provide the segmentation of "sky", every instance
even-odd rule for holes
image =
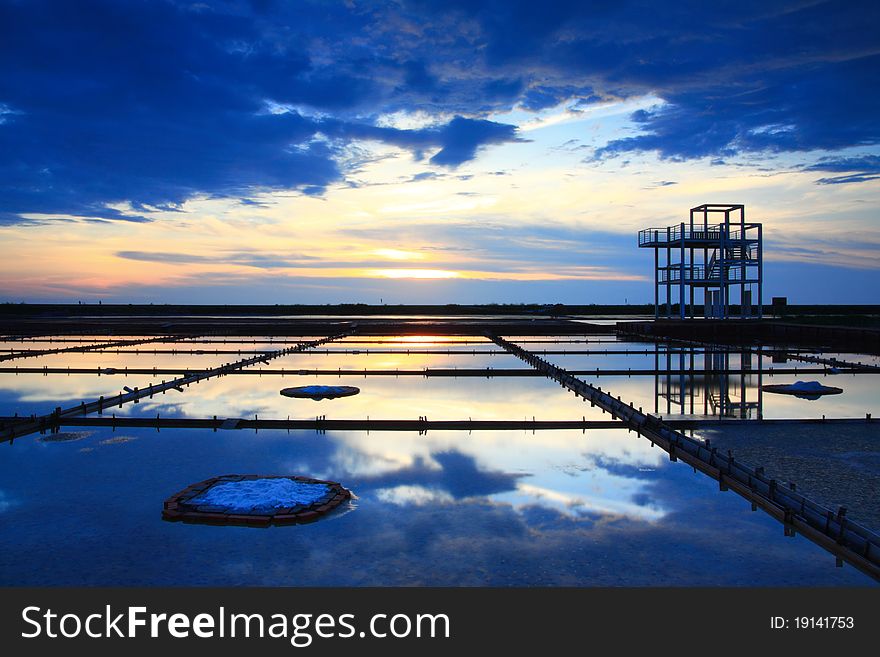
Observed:
[[[330,1],[0,0],[0,300],[8,302],[161,303],[647,303],[653,299],[653,254],[637,248],[637,230],[686,221],[689,208],[705,203],[744,203],[748,220],[764,222],[765,298],[784,294],[791,303],[880,303],[880,224],[880,3],[750,0],[625,1],[422,0]]]

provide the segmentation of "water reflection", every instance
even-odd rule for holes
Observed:
[[[746,419],[762,419],[763,395],[763,355],[748,349],[736,353],[711,347],[703,348],[675,346],[669,344],[657,343],[654,352],[654,382],[655,390],[654,413],[668,416],[673,414],[713,416]]]
[[[834,568],[828,554],[802,539],[786,539],[775,522],[680,463],[673,463],[647,440],[622,430],[524,431],[334,432],[318,435],[307,431],[93,430],[67,433],[77,440],[18,439],[0,458],[0,584],[212,585],[583,585],[867,583],[855,570]],[[360,353],[292,354],[271,363],[290,372],[284,376],[252,374],[227,376],[111,410],[118,414],[205,417],[309,417],[393,419],[609,419],[602,413],[542,376],[448,378],[390,375],[393,370],[449,367],[523,369],[525,365],[510,355],[479,353],[493,347],[465,338],[417,336],[378,346],[393,353],[370,353],[372,343],[348,339],[336,346]],[[768,356],[617,341],[604,336],[601,343],[535,343],[536,350],[589,351],[547,357],[575,370],[605,367],[649,369],[646,375],[583,377],[654,412],[747,418],[804,412],[789,399],[771,400],[759,393],[762,378],[769,378]],[[306,475],[340,481],[359,496],[356,510],[307,526],[257,530],[162,523],[159,515],[163,499],[190,483],[228,472]],[[151,375],[0,375],[0,414],[46,412],[65,401],[87,400],[163,379]],[[33,360],[42,365],[208,367],[237,358],[209,353],[212,343],[200,354],[67,353]],[[291,400],[278,394],[282,387],[313,383],[357,385],[361,395],[332,401]],[[871,381],[846,377],[843,409],[876,397]],[[450,354],[407,354],[407,350],[439,346]],[[363,367],[389,371],[381,376],[357,374]],[[299,375],[298,369],[325,369],[329,375]]]
[[[470,437],[457,432],[431,432],[424,436],[390,432],[349,432],[337,434],[338,446],[328,458],[335,474],[359,480],[370,488],[376,487],[399,499],[409,492],[421,500],[430,493],[454,500],[476,497],[486,497],[519,509],[532,505],[544,506],[567,515],[578,516],[593,513],[609,513],[643,519],[657,519],[665,513],[661,503],[646,505],[639,502],[653,471],[662,466],[663,454],[645,441],[617,430],[600,430],[583,433],[578,431],[542,432],[538,436],[517,432],[486,431]]]
[[[102,430],[78,443],[41,443],[36,440],[18,441],[0,460],[5,505],[0,533],[0,580],[3,584],[228,585],[521,585],[868,584],[854,569],[835,569],[831,557],[805,540],[785,538],[774,520],[752,512],[737,496],[719,493],[713,482],[663,458],[643,441],[620,431],[465,434],[460,432],[431,436],[350,433],[319,436],[304,432],[203,432],[191,430],[125,432],[141,439],[101,447],[111,434]],[[162,522],[159,513],[164,497],[188,483],[225,472],[308,474],[340,480],[359,496],[355,511],[303,526],[266,529],[188,525]],[[81,453],[82,441],[96,449]]]
[[[876,417],[879,411],[877,389],[880,372],[853,373],[799,360],[791,353],[784,361],[771,349],[754,346],[747,350],[737,349],[690,347],[639,342],[621,342],[612,348],[631,352],[624,354],[604,354],[605,346],[590,355],[548,355],[545,359],[571,371],[578,371],[578,377],[650,412],[672,418],[786,419],[863,418],[869,413]],[[765,394],[760,390],[763,384],[788,384],[798,380],[816,380],[825,385],[843,388],[843,394],[807,400],[788,395]],[[849,355],[848,361],[875,364],[875,357]],[[843,359],[842,355],[827,353],[822,357]]]
[[[191,386],[182,394],[172,392],[123,407],[123,411],[135,415],[205,417],[216,415],[221,417],[310,418],[325,414],[335,419],[416,419],[421,416],[434,420],[460,420],[523,419],[570,420],[584,417],[602,419],[602,412],[572,395],[562,392],[556,384],[542,377],[491,379],[473,377],[452,379],[411,376],[396,378],[389,376],[366,377],[344,372],[340,376],[286,377],[227,376]],[[358,395],[330,400],[290,399],[279,394],[283,387],[310,384],[357,386],[361,391]]]
[[[482,341],[456,336],[376,337],[340,341],[339,348],[358,348],[359,353],[323,353],[293,354],[250,368],[249,372],[195,384],[182,393],[172,392],[113,410],[116,414],[263,417],[313,417],[322,413],[334,418],[364,418],[499,419],[607,419],[599,411],[563,392],[541,377],[447,378],[401,375],[397,372],[445,369],[478,372],[528,368],[513,355],[486,353]],[[797,374],[795,368],[824,369],[789,357],[785,362],[762,350],[730,351],[617,340],[606,336],[570,337],[528,336],[518,339],[535,351],[587,351],[548,355],[546,359],[579,374],[581,378],[656,414],[739,419],[780,418],[864,417],[865,413],[877,414],[876,374],[834,373],[829,367],[822,373]],[[205,369],[236,359],[236,355],[210,354],[210,347],[224,347],[211,342],[203,354],[168,354],[96,352],[58,354],[22,361],[22,365],[95,368],[95,374],[0,374],[0,401],[6,414],[49,413],[57,404],[68,405],[119,393],[124,386],[143,388],[176,376],[158,373],[163,368]],[[304,384],[355,385],[366,391],[358,402],[289,403],[278,396],[280,388]],[[762,383],[792,383],[798,379],[808,379],[843,388],[843,395],[811,401],[783,395],[761,394]],[[226,347],[248,349],[274,347],[269,339],[238,340]],[[824,354],[829,357],[874,363],[876,358],[847,354]],[[450,353],[406,353],[413,349],[437,347]],[[262,369],[285,370],[285,377],[259,375]],[[116,375],[96,374],[99,368],[115,367]],[[385,375],[363,377],[363,371],[385,371]],[[320,376],[299,374],[313,369],[325,372]],[[142,373],[125,375],[125,368],[138,368]],[[375,345],[393,353],[369,352]]]

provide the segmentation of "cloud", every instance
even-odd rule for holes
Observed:
[[[434,180],[439,179],[444,177],[444,175],[429,171],[425,171],[413,175],[407,182],[418,182],[426,180]]]
[[[878,23],[880,6],[873,2],[745,1],[735,3],[675,2],[658,12],[651,1],[535,3],[531,0],[378,0],[360,3],[209,3],[89,0],[0,1],[0,59],[16,64],[0,69],[0,223],[21,223],[28,214],[76,216],[109,221],[148,221],[152,208],[177,209],[194,196],[249,198],[261,192],[286,189],[319,196],[334,183],[357,186],[346,178],[358,165],[346,157],[358,141],[376,141],[404,149],[438,167],[455,168],[475,158],[488,146],[521,140],[514,126],[490,120],[493,114],[517,108],[539,111],[571,100],[578,111],[597,103],[652,95],[663,102],[631,116],[638,131],[599,145],[594,157],[607,159],[638,151],[656,151],[662,159],[727,158],[744,153],[827,151],[876,146],[880,138],[880,90],[874,82],[880,61],[880,36],[864,26]],[[401,129],[382,124],[382,116],[428,116],[423,126]]]
[[[522,95],[520,102],[522,107],[529,110],[538,111],[554,107],[569,99],[580,96],[588,92],[588,90],[581,89],[573,85],[553,86],[548,86],[537,84],[527,89]],[[584,99],[579,99],[579,103],[587,98],[594,99],[599,99],[591,95],[587,95]]]
[[[813,171],[846,172],[858,171],[874,173],[880,173],[880,156],[876,155],[865,155],[861,156],[841,157],[826,157],[821,159],[813,165],[804,167],[804,170]]]
[[[880,175],[860,174],[851,174],[849,175],[831,177],[824,177],[817,180],[817,184],[821,184],[825,185],[830,184],[838,184],[857,183],[870,181],[880,179]]]
[[[272,269],[307,265],[311,267],[318,266],[328,266],[328,263],[317,263],[318,258],[311,256],[296,254],[275,255],[268,253],[246,252],[226,252],[212,256],[205,256],[193,254],[166,252],[120,251],[115,253],[116,257],[130,260],[170,264],[208,264],[248,266],[263,269]]]
[[[880,178],[880,156],[874,155],[860,155],[862,156],[838,157],[828,157],[822,158],[815,164],[802,168],[806,171],[834,172],[841,173],[848,172],[846,175],[819,178],[815,183],[824,185],[833,184],[842,184],[866,182]]]
[[[208,256],[202,256],[193,254],[148,252],[138,251],[121,251],[115,253],[116,257],[132,260],[149,262],[153,262],[177,264],[189,264],[209,262],[214,262],[215,258]]]
[[[632,118],[641,130],[641,134],[612,141],[596,152],[598,158],[634,151],[656,151],[661,158],[684,159],[713,156],[725,157],[743,153],[777,152],[802,152],[820,149],[833,150],[880,143],[880,128],[874,118],[880,111],[880,93],[872,89],[871,82],[880,66],[880,56],[872,55],[841,62],[823,62],[757,73],[750,78],[739,75],[722,85],[712,84],[695,90],[675,91],[661,95],[666,102],[657,108],[634,112]],[[841,100],[855,95],[854,102],[848,103]]]
[[[387,491],[392,490],[410,490],[414,487],[428,488],[436,494],[457,500],[479,496],[484,496],[516,490],[518,481],[527,475],[482,469],[473,456],[454,450],[431,453],[431,459],[439,464],[439,468],[420,459],[416,459],[413,465],[387,473],[370,477],[362,477],[363,489],[375,489]]]
[[[454,167],[474,158],[476,154],[477,149],[485,145],[513,141],[517,140],[515,127],[486,120],[472,120],[460,117],[456,117],[439,131],[440,141],[443,147],[430,159],[431,163]]]
[[[474,119],[461,116],[455,116],[445,124],[417,129],[400,129],[327,119],[320,122],[319,126],[320,132],[336,138],[370,140],[378,141],[411,150],[421,159],[423,152],[430,149],[440,148],[430,159],[430,163],[454,168],[475,157],[478,149],[487,145],[508,142],[525,141],[517,135],[517,130],[515,126],[482,119]]]
[[[244,8],[212,6],[198,13],[169,2],[117,3],[87,0],[75,7],[65,2],[0,3],[0,58],[17,64],[0,70],[0,101],[3,109],[0,130],[0,223],[22,223],[24,214],[69,215],[107,220],[147,221],[149,208],[174,208],[195,196],[246,196],[262,191],[293,188],[314,196],[345,177],[340,165],[347,143],[370,138],[420,153],[436,149],[432,162],[453,168],[475,156],[481,146],[514,139],[515,127],[459,116],[422,130],[399,130],[372,125],[369,113],[378,97],[390,93],[378,70],[393,65],[401,75],[406,66],[376,61],[365,52],[343,51],[338,62],[320,48],[307,49],[302,34],[282,35],[263,22],[270,5],[259,16]],[[322,32],[315,39],[334,39],[361,28],[365,18],[340,6],[332,9],[306,3],[286,25],[290,30]],[[312,107],[314,113],[266,111],[268,99],[276,106]],[[135,211],[126,212],[109,206],[128,202]]]

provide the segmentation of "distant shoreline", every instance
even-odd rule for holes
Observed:
[[[249,305],[241,304],[112,304],[106,303],[64,304],[0,302],[0,317],[94,317],[127,316],[147,317],[224,316],[249,317],[308,316],[476,316],[496,316],[501,315],[538,317],[597,316],[653,316],[653,304],[587,304],[581,305],[559,304],[411,304],[392,305],[364,304],[330,304],[326,305],[306,304]],[[822,316],[880,318],[880,305],[788,305],[779,315],[788,319]],[[775,309],[768,305],[764,307],[765,315],[776,315]]]

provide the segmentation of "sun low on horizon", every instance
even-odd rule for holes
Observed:
[[[637,249],[637,230],[685,221],[689,208],[705,203],[744,203],[749,219],[765,224],[766,296],[785,295],[794,303],[880,303],[880,291],[864,283],[880,269],[880,124],[880,42],[877,4],[868,2],[666,3],[661,13],[648,2],[443,2],[406,0],[329,2],[33,1],[0,0],[0,296],[6,302],[227,303],[648,303],[653,295],[651,257]]]

